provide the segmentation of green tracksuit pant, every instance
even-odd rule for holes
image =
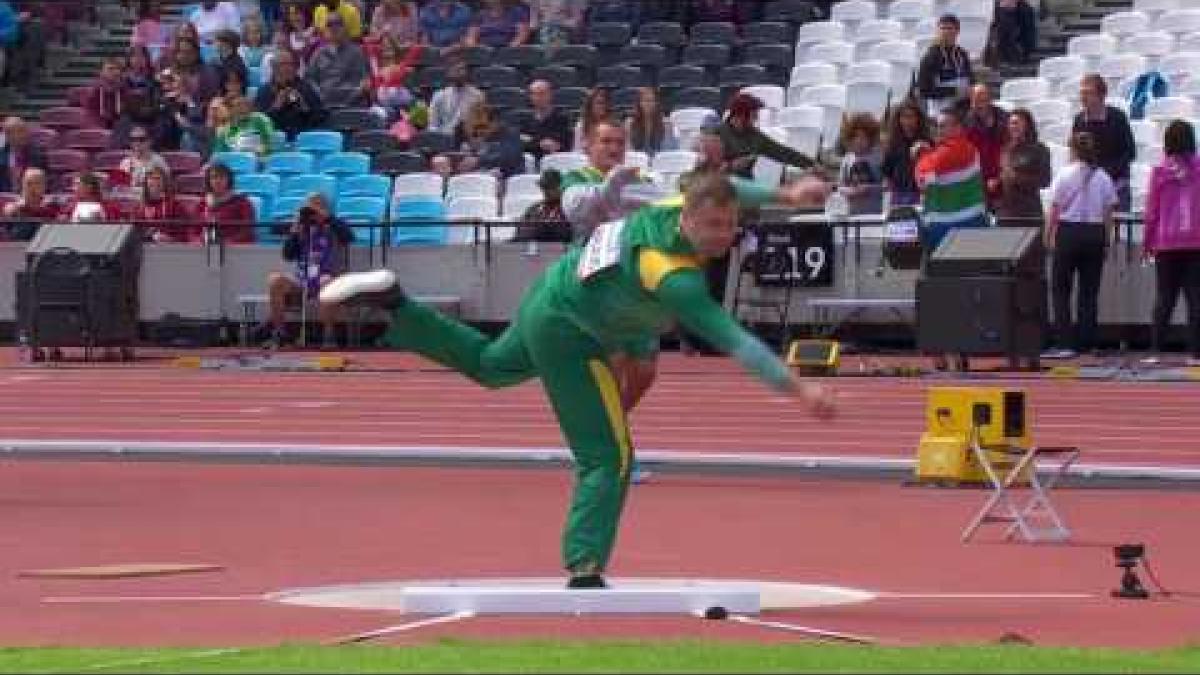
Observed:
[[[389,346],[419,353],[490,388],[511,386],[535,377],[540,378],[575,461],[575,487],[562,541],[563,564],[569,570],[603,571],[608,565],[628,487],[632,448],[617,381],[599,345],[564,316],[547,306],[536,288],[526,298],[508,329],[493,341],[477,330],[412,300],[395,311],[384,341]]]

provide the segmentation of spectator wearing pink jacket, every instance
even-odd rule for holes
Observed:
[[[1153,350],[1160,353],[1179,292],[1183,292],[1187,306],[1189,364],[1200,365],[1200,160],[1197,156],[1195,134],[1192,125],[1182,120],[1174,120],[1168,126],[1164,135],[1164,160],[1152,170],[1144,215],[1145,225],[1144,244],[1147,255],[1155,258],[1157,283],[1153,320]],[[1149,357],[1148,362],[1156,361],[1157,357]]]

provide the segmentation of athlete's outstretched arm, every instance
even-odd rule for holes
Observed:
[[[825,387],[802,380],[758,338],[746,330],[710,297],[703,273],[696,267],[663,268],[661,262],[645,257],[642,262],[642,284],[657,296],[662,303],[680,319],[684,326],[720,350],[734,357],[748,370],[777,390],[798,394],[820,414],[832,413],[832,397]],[[645,251],[642,256],[662,255],[652,251]]]

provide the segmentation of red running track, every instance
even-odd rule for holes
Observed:
[[[0,613],[0,634],[6,644],[241,645],[324,639],[401,621],[382,613],[286,607],[243,596],[300,586],[380,580],[556,574],[558,532],[570,484],[567,471],[462,468],[253,466],[19,461],[0,470],[0,506],[4,507],[0,588],[13,611]],[[900,643],[991,640],[1010,630],[1047,644],[1150,646],[1194,641],[1200,547],[1193,542],[1198,492],[1078,489],[1059,492],[1056,501],[1077,535],[1070,546],[998,544],[993,533],[968,546],[957,535],[985,497],[982,492],[899,487],[893,483],[757,477],[662,475],[633,492],[613,572],[618,575],[732,577],[834,584],[922,597],[889,598],[859,605],[781,614],[782,620],[871,635]],[[335,374],[198,372],[157,367],[9,368],[0,372],[0,438],[408,445],[546,447],[561,444],[539,389],[534,385],[490,393],[404,356],[374,354],[362,358],[369,366],[394,370]],[[924,380],[838,379],[844,413],[835,424],[821,425],[751,381],[725,360],[666,358],[660,383],[634,418],[640,447],[684,451],[726,451],[909,457],[922,427]],[[1081,444],[1089,461],[1196,466],[1197,400],[1192,386],[1038,380],[1016,383],[1030,390],[1037,442]],[[609,637],[681,636],[794,641],[795,635],[744,626],[674,618],[628,619],[477,619],[423,630],[402,640],[425,640],[436,636]],[[18,578],[18,570],[123,562],[210,562],[226,566],[221,573],[115,581],[55,581]],[[1144,540],[1159,578],[1181,594],[1144,603],[1108,598],[1118,579],[1109,546]],[[73,596],[199,596],[231,597],[227,600],[105,603],[48,602]],[[949,599],[928,593],[1086,593],[1086,599]]]
[[[561,438],[538,384],[531,383],[503,391],[485,391],[453,373],[437,370],[407,355],[373,354],[355,358],[385,372],[350,372],[334,374],[201,371],[171,368],[30,368],[0,370],[0,439],[57,439],[234,443],[350,444],[367,447],[400,446],[537,448],[562,446]],[[726,359],[687,359],[670,355],[664,358],[662,378],[633,417],[635,439],[640,449],[911,458],[924,425],[924,394],[930,379],[843,378],[835,381],[843,412],[834,423],[816,424],[801,407],[759,385]],[[1076,445],[1084,448],[1084,462],[1200,467],[1200,386],[1193,383],[1147,383],[1072,381],[1043,378],[1010,382],[1029,391],[1035,441],[1043,445]]]

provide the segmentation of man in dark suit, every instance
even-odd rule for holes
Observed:
[[[23,175],[26,169],[35,167],[46,171],[47,163],[44,151],[32,143],[27,125],[20,117],[10,116],[3,123],[4,142],[0,149],[0,192],[18,192],[21,188]]]

